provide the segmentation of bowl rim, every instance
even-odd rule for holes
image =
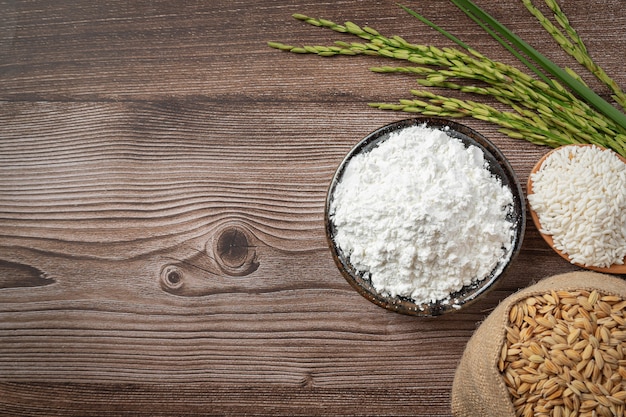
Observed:
[[[472,128],[447,118],[422,116],[400,120],[385,125],[369,133],[350,149],[337,168],[328,187],[325,204],[324,219],[326,237],[334,262],[344,278],[359,294],[371,302],[390,311],[412,316],[433,317],[457,311],[472,304],[481,296],[492,290],[496,282],[506,275],[520,251],[524,237],[526,225],[526,203],[521,184],[508,160],[492,142]],[[472,144],[478,146],[489,161],[495,161],[504,178],[498,175],[502,182],[509,186],[513,195],[515,232],[508,260],[494,269],[490,275],[468,286],[462,288],[459,292],[452,294],[449,302],[443,303],[439,299],[437,303],[418,304],[409,298],[396,296],[391,298],[376,291],[368,280],[361,276],[356,276],[350,272],[353,270],[334,241],[333,225],[330,216],[330,207],[336,186],[349,162],[357,153],[366,152],[388,138],[390,133],[406,127],[425,125],[430,128],[444,130],[452,137],[460,139],[466,147]],[[463,291],[469,291],[465,296]],[[490,167],[495,169],[490,162]]]

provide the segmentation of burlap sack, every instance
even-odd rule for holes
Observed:
[[[474,333],[467,345],[455,375],[452,392],[452,412],[455,417],[515,417],[514,408],[503,379],[497,367],[499,357],[505,338],[505,328],[510,308],[519,301],[530,296],[548,293],[552,290],[572,291],[577,290],[595,290],[606,295],[614,295],[626,298],[626,281],[614,276],[583,271],[563,274],[549,277],[506,298],[485,320]]]

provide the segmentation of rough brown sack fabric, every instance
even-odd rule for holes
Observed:
[[[451,401],[452,413],[455,417],[515,417],[515,412],[503,379],[497,367],[498,360],[505,337],[505,328],[510,308],[519,301],[533,295],[545,294],[550,291],[596,290],[606,295],[614,295],[626,298],[626,281],[614,276],[586,271],[579,271],[547,277],[535,284],[519,291],[505,299],[485,320],[474,333],[467,345],[456,372],[453,384]]]

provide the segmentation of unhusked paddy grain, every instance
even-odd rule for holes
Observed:
[[[594,291],[581,290],[552,292],[529,297],[511,306],[508,316],[508,323],[498,365],[518,417],[527,416],[543,417],[602,416],[611,417],[624,416],[626,408],[626,301],[619,297]]]

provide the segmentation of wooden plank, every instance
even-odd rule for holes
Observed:
[[[266,46],[266,41],[275,40],[296,44],[326,44],[338,39],[350,41],[358,39],[307,25],[289,17],[296,12],[327,18],[342,23],[347,20],[374,27],[389,35],[398,34],[418,43],[450,46],[451,42],[390,4],[373,1],[357,2],[266,2],[258,0],[225,2],[188,1],[182,7],[166,1],[109,2],[106,6],[62,0],[50,6],[46,1],[33,1],[23,3],[8,3],[6,17],[8,26],[5,44],[11,58],[1,63],[2,83],[0,98],[35,100],[122,100],[190,96],[245,100],[297,98],[307,100],[352,95],[364,102],[408,93],[406,77],[383,77],[367,73],[368,61],[337,58],[328,60],[277,53]],[[575,2],[567,4],[567,11],[576,26],[588,41],[590,49],[607,71],[619,81],[624,77],[621,65],[609,52],[626,49],[626,39],[621,35],[626,19],[619,0],[591,2]],[[448,1],[441,0],[417,4],[416,9],[484,52],[512,63],[517,62],[465,17],[460,15]],[[519,2],[501,4],[493,2],[492,13],[560,64],[577,67],[542,30]],[[584,78],[594,86],[600,86],[590,77]]]
[[[308,388],[300,390],[278,388],[270,389],[252,389],[240,386],[220,387],[192,384],[172,385],[101,384],[88,386],[76,384],[34,384],[25,387],[20,384],[8,384],[0,386],[0,392],[5,395],[7,406],[5,410],[13,415],[68,415],[67,409],[76,410],[72,415],[93,416],[115,416],[124,413],[137,416],[206,415],[280,415],[301,416],[324,415],[353,415],[355,409],[362,410],[357,414],[365,416],[397,416],[408,415],[422,417],[437,415],[445,415],[447,407],[442,405],[449,401],[447,391],[433,387],[408,388],[399,381],[396,386],[388,388],[366,388],[330,389]],[[48,398],[45,408],[36,402],[13,404],[14,399],[31,398],[33,388],[39,392],[37,399]]]

